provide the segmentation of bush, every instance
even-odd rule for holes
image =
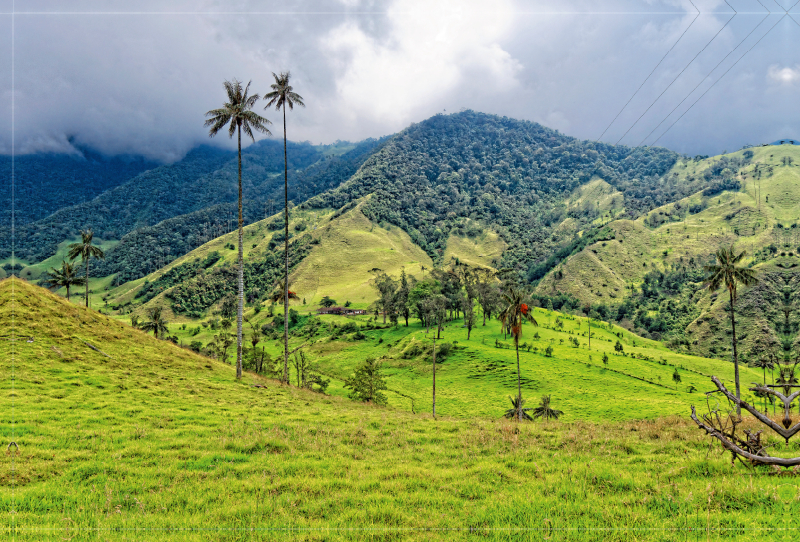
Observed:
[[[380,392],[387,389],[386,383],[381,368],[381,364],[376,361],[375,358],[370,357],[365,360],[364,364],[356,370],[355,374],[350,378],[346,379],[344,387],[351,390],[349,394],[350,398],[361,401],[385,405],[387,402],[387,397]]]

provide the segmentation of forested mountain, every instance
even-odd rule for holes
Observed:
[[[20,227],[46,217],[60,209],[91,200],[100,194],[121,184],[144,171],[159,166],[155,162],[136,156],[121,156],[107,157],[87,148],[77,148],[78,154],[47,154],[17,155],[14,160],[14,217],[16,226]],[[11,198],[11,179],[12,161],[10,156],[0,156],[0,178],[5,179],[0,185],[0,207],[2,211],[2,227],[10,226],[12,205]]]
[[[120,283],[140,278],[209,241],[236,228],[237,224],[237,205],[233,196],[231,201],[207,207],[197,211],[165,220],[154,225],[138,228],[124,235],[118,245],[108,252],[106,259],[95,266],[97,276],[116,274],[115,283]],[[294,169],[289,172],[289,199],[295,202],[301,202],[318,193],[337,186],[353,175],[367,158],[371,154],[385,142],[386,138],[380,140],[368,139],[358,143],[350,150],[340,155],[327,156],[302,169]],[[277,174],[244,193],[249,196],[243,203],[243,215],[245,224],[250,224],[278,211],[283,205],[283,174]],[[249,154],[242,159],[249,161],[254,157]],[[290,154],[297,151],[290,146]]]
[[[92,228],[96,236],[105,239],[118,239],[137,228],[155,225],[164,220],[222,203],[236,200],[237,188],[236,174],[237,162],[235,153],[208,146],[201,146],[191,151],[181,161],[146,171],[89,201],[60,210],[44,219],[17,228],[15,247],[17,257],[25,261],[41,261],[54,253],[59,242],[75,236],[80,229]],[[247,147],[243,152],[243,189],[246,198],[257,198],[265,189],[270,190],[283,169],[283,143],[271,140],[264,140]],[[322,154],[309,143],[290,143],[289,168],[296,169],[304,168],[320,160]],[[0,260],[10,255],[9,230],[4,229],[0,231]]]
[[[597,176],[617,189],[626,190],[624,208],[628,216],[635,216],[674,196],[667,191],[654,189],[679,156],[664,148],[633,148],[579,140],[531,122],[468,111],[450,115],[438,115],[402,131],[370,158],[352,179],[340,187],[311,199],[303,205],[307,208],[341,207],[357,199],[371,195],[363,213],[375,222],[398,225],[436,261],[442,258],[450,234],[473,236],[486,227],[497,229],[507,246],[501,265],[514,268],[522,274],[531,266],[546,259],[552,252],[599,216],[599,209],[589,201],[568,218],[566,200],[578,188]],[[562,224],[566,218],[574,219],[567,225]]]

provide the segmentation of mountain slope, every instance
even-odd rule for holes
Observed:
[[[778,504],[768,498],[783,482],[771,476],[754,476],[748,485],[732,474],[728,455],[708,454],[708,441],[686,417],[604,423],[576,421],[518,424],[460,409],[461,418],[403,412],[288,387],[246,373],[238,383],[232,367],[204,358],[77,306],[22,281],[0,281],[0,327],[9,331],[12,309],[15,313],[14,342],[0,341],[5,373],[14,377],[0,380],[0,415],[4,437],[16,444],[0,455],[0,512],[15,517],[0,528],[5,537],[40,541],[50,531],[63,538],[99,530],[136,533],[136,540],[163,540],[166,529],[190,540],[249,538],[254,531],[304,531],[303,539],[328,541],[332,530],[351,540],[363,539],[364,524],[381,530],[381,538],[411,540],[473,540],[476,531],[490,529],[575,529],[576,524],[639,537],[666,529],[725,529],[725,533],[768,526]],[[736,494],[736,509],[721,519],[697,517],[695,495],[710,493],[714,507],[730,506],[730,496]],[[610,403],[584,394],[585,409],[569,408],[571,415],[591,414],[595,406]],[[446,377],[440,390],[442,406],[461,400]],[[665,470],[674,483],[662,484],[652,474]],[[586,480],[586,492],[579,483],[563,484],[567,480]],[[691,399],[699,405],[703,397],[695,393]]]
[[[78,203],[90,200],[102,193],[113,188],[146,170],[154,168],[159,164],[141,157],[131,156],[106,157],[84,147],[74,155],[54,154],[16,155],[14,162],[14,218],[17,228],[44,218],[64,207],[70,207]],[[10,228],[12,206],[11,201],[11,157],[0,155],[0,178],[9,180],[0,184],[0,227]]]

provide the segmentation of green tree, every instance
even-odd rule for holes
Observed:
[[[210,126],[209,137],[214,137],[224,126],[229,125],[228,134],[231,139],[237,133],[238,145],[238,299],[237,322],[237,351],[236,378],[240,380],[242,373],[242,333],[244,298],[243,227],[242,194],[242,168],[241,135],[242,131],[255,142],[253,130],[269,135],[272,134],[266,126],[272,122],[251,110],[259,98],[258,93],[248,97],[250,82],[243,89],[241,82],[235,79],[231,82],[227,81],[223,83],[228,100],[221,108],[208,111],[204,116],[209,117],[205,122],[204,126]]]
[[[617,340],[614,346],[615,351],[619,353],[623,353],[624,352],[624,348],[622,344],[619,340]]]
[[[523,322],[526,321],[530,322],[534,325],[538,325],[536,321],[533,317],[528,305],[523,302],[523,295],[522,291],[511,286],[508,291],[503,296],[505,307],[500,314],[500,319],[503,327],[508,329],[513,337],[515,346],[517,361],[518,385],[518,400],[520,408],[522,404],[521,385],[521,378],[519,356],[519,339],[521,335]],[[519,412],[519,421],[523,420],[521,409]]]
[[[676,367],[673,372],[672,379],[675,382],[676,386],[676,392],[677,390],[677,384],[681,382],[681,377]]]
[[[603,356],[602,361],[604,365],[607,365],[609,361],[609,358],[606,352],[605,354],[604,352]]]
[[[551,419],[557,420],[564,412],[551,408],[551,399],[550,395],[542,395],[539,406],[533,409],[533,418],[542,418],[546,420]]]
[[[387,314],[390,317],[393,323],[397,323],[397,312],[395,309],[394,302],[398,286],[397,282],[384,272],[378,272],[370,283],[379,295],[378,304],[383,313],[383,323],[386,323]]]
[[[739,265],[747,253],[743,251],[737,255],[732,244],[729,248],[724,247],[719,249],[716,254],[717,263],[712,265],[704,266],[704,270],[709,273],[704,284],[713,292],[723,286],[729,291],[730,316],[735,377],[736,397],[740,400],[740,383],[735,322],[735,304],[737,297],[737,285],[750,286],[757,283],[757,279],[753,270]],[[741,415],[741,408],[737,403],[737,415]]]
[[[395,297],[392,304],[394,305],[398,314],[404,317],[407,328],[409,326],[410,308],[409,300],[410,286],[404,268],[401,272],[400,284],[395,293]]]
[[[358,400],[366,402],[372,402],[376,404],[386,404],[387,398],[381,391],[386,390],[387,386],[382,371],[381,364],[376,361],[374,357],[368,357],[351,378],[346,379],[344,387],[350,389],[349,397]]]
[[[93,238],[93,231],[90,229],[85,231],[81,229],[81,242],[68,245],[68,259],[73,260],[80,256],[85,267],[85,300],[87,309],[89,305],[89,263],[91,258],[100,259],[105,259],[105,252],[98,246],[92,244]]]
[[[288,229],[289,221],[288,196],[288,168],[286,114],[286,107],[292,110],[295,105],[305,107],[302,97],[293,91],[293,87],[290,84],[290,72],[286,71],[277,75],[273,72],[275,83],[271,85],[272,91],[264,95],[267,101],[266,109],[274,105],[277,110],[282,110],[283,114],[284,140],[284,173],[285,189],[284,194],[285,198],[284,219],[285,232],[284,247],[284,328],[284,380],[288,385],[288,359],[289,355],[288,342],[289,319],[288,308],[289,303],[288,274],[288,265],[289,251],[288,247],[289,233]]]
[[[161,335],[168,333],[168,322],[163,317],[161,307],[149,307],[146,312],[146,320],[139,325],[140,329],[146,332],[152,331],[157,339]]]
[[[66,295],[68,301],[70,298],[70,290],[71,286],[76,286],[83,285],[86,280],[82,277],[77,276],[77,267],[62,259],[61,269],[51,268],[48,273],[45,283],[49,288],[54,289],[62,287],[66,288]]]
[[[336,305],[336,301],[328,296],[326,295],[321,299],[320,304],[323,307],[331,307]]]

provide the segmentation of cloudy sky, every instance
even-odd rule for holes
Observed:
[[[264,95],[272,81],[271,73],[290,69],[295,90],[304,97],[308,107],[289,113],[289,139],[321,143],[387,135],[439,112],[453,113],[465,108],[534,121],[576,137],[632,145],[656,143],[686,154],[711,154],[786,137],[800,138],[800,7],[795,0],[554,0],[467,0],[213,1],[84,1],[0,0],[0,154],[18,153],[70,150],[69,138],[109,153],[139,153],[166,161],[178,159],[195,144],[208,142],[203,113],[224,103],[223,79],[252,80],[251,91]],[[273,134],[280,136],[280,115],[272,109],[262,113],[275,123]],[[213,144],[231,145],[226,136],[218,135]]]

